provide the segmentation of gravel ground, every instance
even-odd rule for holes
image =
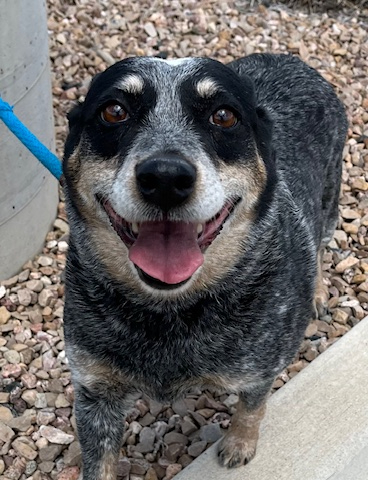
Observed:
[[[344,168],[340,207],[340,221],[329,249],[324,256],[324,276],[330,292],[330,314],[311,322],[300,350],[294,361],[275,381],[274,390],[281,387],[368,314],[368,112],[368,80],[366,76],[368,61],[367,10],[342,10],[325,13],[311,13],[301,7],[292,9],[272,3],[268,8],[255,2],[231,1],[154,0],[137,2],[124,0],[48,0],[50,44],[57,150],[61,158],[66,132],[65,114],[77,99],[83,99],[92,76],[125,56],[147,54],[174,57],[207,55],[225,62],[252,52],[290,52],[298,55],[322,73],[334,86],[347,107],[351,126],[344,154]],[[76,480],[79,474],[80,456],[72,407],[73,393],[63,342],[63,273],[68,245],[68,230],[62,193],[58,214],[53,231],[48,234],[42,254],[26,264],[18,275],[0,283],[0,367],[0,479]],[[141,396],[129,417],[119,467],[120,478],[124,480],[169,480],[219,437],[229,424],[237,398],[234,394],[216,395],[210,392],[191,391],[186,398],[171,405],[163,405]]]

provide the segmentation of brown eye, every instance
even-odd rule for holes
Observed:
[[[212,114],[210,118],[210,123],[214,124],[223,128],[228,128],[232,127],[237,124],[238,120],[234,113],[230,110],[225,108],[221,108]]]
[[[125,121],[129,118],[129,114],[128,113],[121,105],[117,104],[111,104],[106,107],[102,110],[101,115],[102,119],[108,123],[120,123]]]

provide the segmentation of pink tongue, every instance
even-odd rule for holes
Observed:
[[[197,242],[197,234],[195,225],[189,223],[179,222],[161,221],[159,222],[145,222],[140,224],[139,233],[138,238],[129,251],[129,256],[130,260],[147,274],[167,284],[176,284],[184,281],[191,277],[196,270],[202,265],[204,259]]]

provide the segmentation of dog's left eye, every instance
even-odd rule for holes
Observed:
[[[228,128],[232,127],[236,125],[238,121],[238,119],[234,113],[234,112],[229,109],[225,108],[221,108],[215,112],[211,115],[209,121],[213,124],[219,126],[223,128]]]
[[[129,117],[129,115],[127,111],[119,104],[111,104],[107,106],[101,111],[101,116],[104,121],[108,123],[120,123],[126,121]]]

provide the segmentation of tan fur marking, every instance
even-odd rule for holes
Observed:
[[[109,364],[95,358],[87,352],[79,350],[77,351],[74,350],[71,355],[73,364],[73,371],[76,376],[77,381],[86,387],[91,388],[98,384],[101,385],[107,385],[110,387],[121,387],[125,385],[131,384],[131,379],[124,375],[119,369],[115,368]]]
[[[317,264],[318,269],[315,284],[315,288],[314,303],[315,313],[317,318],[323,316],[326,312],[328,304],[329,296],[328,286],[324,283],[324,279],[322,269],[323,258],[324,248],[321,248],[318,254],[318,260]]]
[[[117,468],[118,456],[115,455],[111,453],[106,453],[108,454],[105,454],[101,462],[100,466],[100,470],[99,479],[102,480],[115,480],[117,477]]]
[[[79,161],[79,146],[68,160],[68,170],[73,179],[73,186],[77,194],[77,207],[88,224],[90,228],[89,230],[94,247],[98,256],[112,277],[121,282],[136,290],[139,288],[139,279],[135,278],[129,265],[128,252],[127,248],[118,236],[111,225],[106,215],[96,201],[94,194],[100,184],[107,185],[112,182],[117,169],[117,159],[110,159],[105,161],[98,157],[84,153],[86,161]]]
[[[214,80],[210,78],[204,78],[199,81],[196,86],[198,94],[203,98],[208,98],[215,95],[218,91],[219,90],[218,86]]]
[[[257,444],[259,436],[259,430],[260,424],[265,414],[266,408],[265,402],[256,410],[251,412],[247,411],[243,401],[239,401],[235,415],[233,416],[231,425],[229,429],[219,446],[220,459],[224,466],[234,467],[243,465],[247,463],[255,456]]]
[[[189,284],[177,290],[169,291],[152,290],[152,294],[156,300],[171,298],[184,297],[195,291],[200,291],[207,288],[221,279],[230,272],[237,261],[247,239],[252,224],[256,215],[255,206],[266,184],[267,176],[265,166],[261,157],[257,155],[254,159],[248,159],[245,166],[231,165],[220,163],[219,174],[225,190],[235,192],[242,196],[242,201],[223,230],[206,251],[204,263]],[[111,225],[105,213],[97,203],[94,194],[100,184],[105,186],[112,185],[118,166],[118,160],[110,159],[105,161],[88,153],[82,152],[86,157],[85,161],[79,162],[79,147],[68,160],[68,168],[75,179],[74,187],[78,194],[78,208],[89,225],[93,248],[111,276],[117,281],[126,285],[135,293],[147,295],[147,287],[143,284],[128,257],[128,250]],[[127,180],[126,188],[136,191],[133,177]]]
[[[144,86],[144,82],[142,78],[138,75],[136,74],[130,74],[125,77],[119,81],[116,85],[119,89],[120,88],[126,92],[129,93],[136,95],[141,94],[143,90]]]
[[[254,221],[256,214],[255,207],[257,202],[265,187],[267,176],[264,164],[261,158],[257,157],[251,164],[243,167],[226,165],[224,164],[220,166],[220,175],[226,190],[242,192],[242,202],[232,216],[229,233],[222,231],[208,249],[205,255],[205,260],[198,278],[193,285],[194,290],[206,288],[225,276],[237,262],[247,240],[250,228]]]

